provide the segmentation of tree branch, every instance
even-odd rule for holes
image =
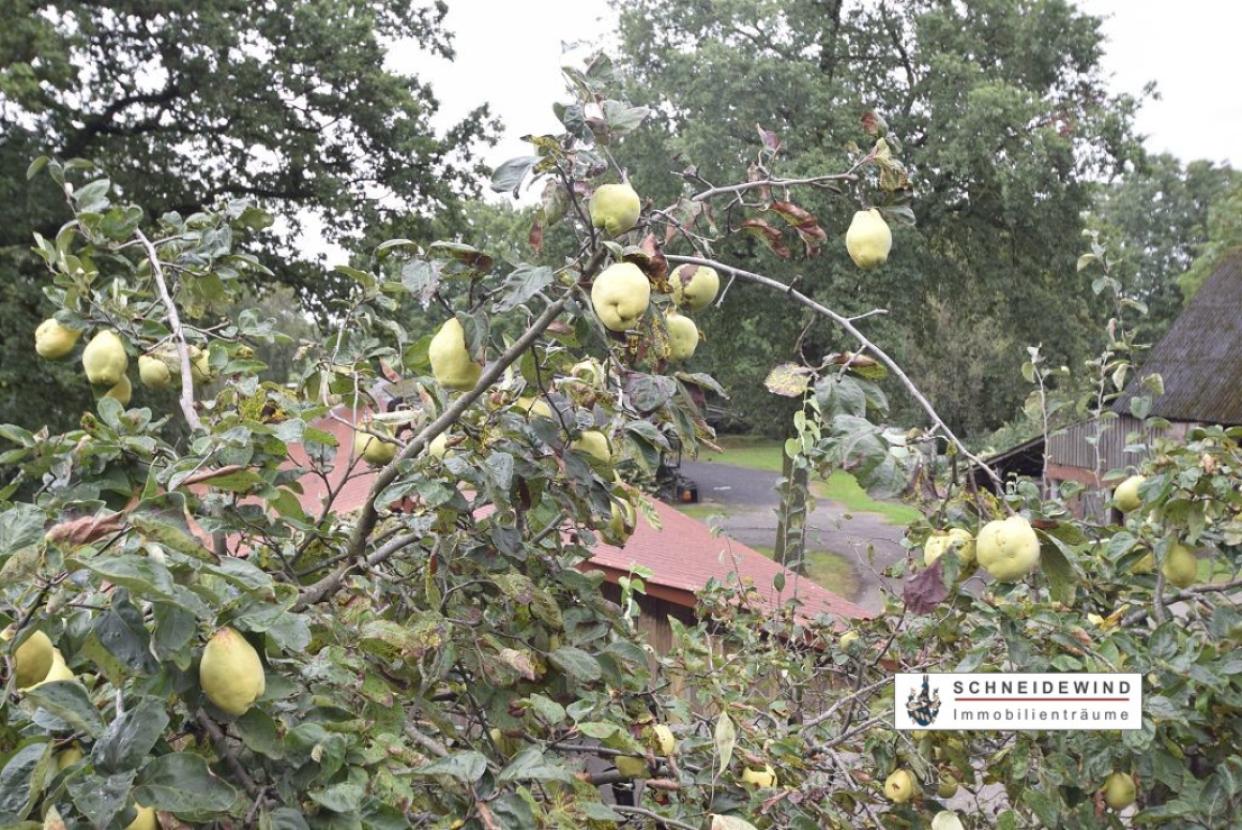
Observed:
[[[526,350],[530,348],[565,308],[570,298],[568,294],[547,307],[528,329],[495,361],[485,369],[474,388],[464,393],[438,417],[417,434],[391,462],[377,473],[351,533],[347,548],[351,559],[359,560],[379,517],[374,501],[397,478],[400,463],[417,455],[435,438],[453,425],[477,399],[481,397]],[[303,591],[296,609],[321,601],[335,592],[354,564],[343,567]],[[583,279],[591,279],[602,265],[608,249],[600,247],[593,255],[583,270]],[[377,559],[392,543],[367,557],[366,565],[374,565],[387,559],[395,550]]]
[[[645,808],[614,804],[610,806],[614,811],[650,819],[664,825],[682,830],[700,830],[697,826],[685,823],[659,814]]]
[[[194,406],[194,392],[191,365],[188,348],[177,307],[169,292],[157,250],[140,228],[136,233],[146,252],[152,266],[154,278],[162,301],[167,311],[170,326],[177,344],[181,368],[181,385],[180,406],[188,424],[193,431],[204,429]]]
[[[727,273],[737,278],[778,290],[815,312],[829,318],[857,340],[863,348],[876,356],[903,384],[911,395],[925,411],[935,428],[943,432],[962,455],[988,474],[998,488],[1003,490],[1003,482],[995,472],[980,458],[970,451],[938,414],[931,403],[913,382],[897,362],[859,330],[849,318],[838,313],[775,279],[728,265],[715,260],[697,257],[665,255],[669,262],[694,264],[708,266]]]
[[[1242,579],[1236,579],[1228,582],[1218,583],[1186,589],[1162,600],[1166,605],[1210,593],[1226,593],[1242,587]],[[1122,619],[1122,626],[1130,626],[1142,621],[1149,615],[1149,609],[1145,607],[1131,612]]]

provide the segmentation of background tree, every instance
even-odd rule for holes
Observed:
[[[1120,281],[1127,295],[1145,304],[1150,311],[1140,328],[1141,336],[1151,341],[1160,338],[1181,310],[1185,301],[1179,280],[1206,249],[1209,239],[1209,217],[1214,210],[1228,213],[1222,202],[1240,179],[1229,166],[1218,166],[1205,160],[1183,165],[1167,153],[1140,159],[1134,169],[1112,184],[1103,186],[1096,200],[1091,226],[1101,231],[1100,240],[1112,250],[1111,274]]]
[[[120,190],[155,218],[170,210],[185,216],[229,198],[247,197],[281,209],[282,225],[263,234],[256,250],[271,266],[272,278],[292,286],[310,309],[323,313],[348,282],[327,272],[318,256],[294,243],[305,219],[317,221],[327,239],[340,243],[400,236],[422,240],[450,234],[462,224],[459,198],[474,191],[478,171],[472,152],[492,127],[482,106],[440,136],[430,126],[439,105],[429,85],[385,69],[387,50],[397,44],[452,58],[451,39],[442,22],[448,7],[403,0],[325,0],[316,3],[115,0],[86,4],[61,0],[15,0],[0,9],[0,273],[7,275],[0,282],[0,420],[65,427],[85,404],[80,385],[60,370],[39,371],[22,360],[36,324],[49,310],[38,289],[39,266],[29,252],[32,231],[51,239],[68,216],[62,197],[42,177],[27,184],[25,168],[40,153],[95,160]]]
[[[1198,290],[1215,269],[1222,257],[1242,246],[1242,185],[1235,174],[1234,181],[1229,190],[1221,195],[1210,207],[1208,213],[1206,242],[1179,282],[1184,295],[1189,298]]]
[[[961,382],[961,362],[923,361],[918,356],[958,342],[976,342],[975,329],[999,329],[1006,338],[960,356],[973,364],[966,376],[987,379],[986,395],[967,394],[945,402],[944,415],[953,426],[971,433],[995,426],[1012,415],[1025,392],[1015,381],[1028,343],[1043,342],[1050,360],[1077,365],[1103,310],[1079,298],[1090,295],[1072,260],[1084,212],[1091,204],[1091,180],[1113,176],[1138,148],[1129,127],[1134,101],[1105,93],[1100,70],[1102,39],[1098,21],[1063,0],[993,0],[960,4],[923,1],[868,3],[833,0],[703,3],[679,0],[640,0],[621,9],[619,62],[635,99],[656,102],[656,129],[627,147],[621,159],[644,190],[663,204],[674,200],[684,184],[666,177],[670,156],[691,161],[704,179],[715,182],[738,164],[759,125],[778,134],[794,175],[823,168],[841,169],[850,144],[873,140],[861,118],[870,110],[879,114],[902,141],[901,154],[915,193],[915,228],[898,230],[895,251],[886,268],[860,275],[832,239],[824,257],[805,263],[796,247],[788,259],[777,257],[758,237],[729,244],[728,253],[852,312],[871,302],[889,310],[886,318],[868,321],[868,330],[901,343],[899,354],[922,382],[940,391]],[[763,361],[788,357],[808,319],[789,315],[743,285],[704,332],[720,344],[702,363],[734,390],[735,403],[755,425],[771,429],[760,385]],[[798,202],[828,226],[844,227],[848,215],[831,193],[803,193]],[[808,336],[820,351],[833,340],[829,332],[816,329]],[[911,412],[904,398],[897,399],[899,412]]]

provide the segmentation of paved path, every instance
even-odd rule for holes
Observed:
[[[905,528],[890,523],[881,515],[866,512],[848,513],[841,504],[820,498],[809,518],[807,541],[808,549],[830,551],[841,555],[853,567],[859,589],[849,599],[870,610],[879,610],[883,604],[882,585],[887,581],[878,573],[906,555],[900,544]],[[701,503],[723,505],[726,515],[711,520],[728,535],[747,545],[774,547],[779,499],[774,487],[779,474],[711,462],[687,462],[681,464],[681,473],[697,484]],[[836,586],[824,585],[832,591]]]

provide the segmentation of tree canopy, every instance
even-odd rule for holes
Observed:
[[[42,178],[28,182],[23,172],[32,159],[44,153],[94,160],[123,194],[155,218],[172,211],[185,217],[229,199],[247,197],[281,209],[282,223],[255,240],[255,251],[269,263],[273,278],[296,288],[309,308],[323,313],[345,284],[325,270],[317,255],[293,244],[303,219],[313,217],[330,241],[398,236],[431,239],[461,224],[460,197],[475,191],[478,169],[472,152],[492,128],[483,106],[439,136],[430,124],[440,105],[428,84],[387,69],[386,53],[394,44],[452,57],[451,37],[442,24],[447,7],[406,1],[324,0],[315,3],[115,0],[86,4],[56,0],[16,0],[0,10],[0,270],[11,275],[2,281],[4,339],[0,343],[0,420],[66,425],[87,400],[64,373],[35,372],[20,358],[36,323],[49,309],[38,293],[38,265],[29,254],[32,231],[51,239],[68,216],[61,195]]]
[[[735,167],[759,126],[779,134],[792,174],[842,165],[851,142],[864,143],[872,112],[899,138],[913,194],[914,227],[898,227],[895,254],[885,270],[859,278],[837,244],[812,264],[796,249],[785,259],[754,238],[733,243],[728,251],[849,310],[872,304],[888,309],[886,318],[870,321],[870,329],[902,341],[899,352],[921,383],[937,396],[950,423],[972,434],[1009,418],[1025,392],[1013,383],[1027,344],[1043,342],[1052,359],[1073,364],[1087,354],[1103,310],[1079,299],[1087,287],[1073,263],[1084,211],[1091,205],[1092,181],[1117,174],[1138,148],[1129,126],[1134,101],[1105,92],[1100,65],[1102,38],[1098,21],[1063,0],[994,0],[969,4],[784,0],[703,4],[681,0],[643,0],[622,8],[619,67],[634,89],[632,98],[656,102],[656,129],[621,156],[636,180],[668,201],[680,188],[664,175],[669,156],[691,161],[708,181]],[[740,295],[705,332],[723,343],[705,365],[735,390],[735,405],[762,425],[762,359],[789,357],[808,319],[788,315],[742,286]],[[802,193],[800,204],[831,225],[840,226],[848,216],[831,193]],[[821,344],[832,335],[812,330],[809,342]]]

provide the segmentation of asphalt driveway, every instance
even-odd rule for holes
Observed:
[[[840,555],[853,568],[858,590],[847,592],[829,584],[823,587],[839,591],[852,601],[870,610],[879,610],[883,604],[883,585],[888,582],[891,588],[900,591],[899,585],[880,576],[880,572],[906,555],[901,545],[905,528],[890,523],[881,515],[865,512],[849,512],[839,503],[819,498],[808,520],[807,543],[809,550],[826,550]],[[721,505],[723,515],[709,520],[727,535],[747,545],[774,547],[779,498],[775,488],[779,474],[711,462],[686,462],[681,465],[682,474],[697,484],[701,503]]]

